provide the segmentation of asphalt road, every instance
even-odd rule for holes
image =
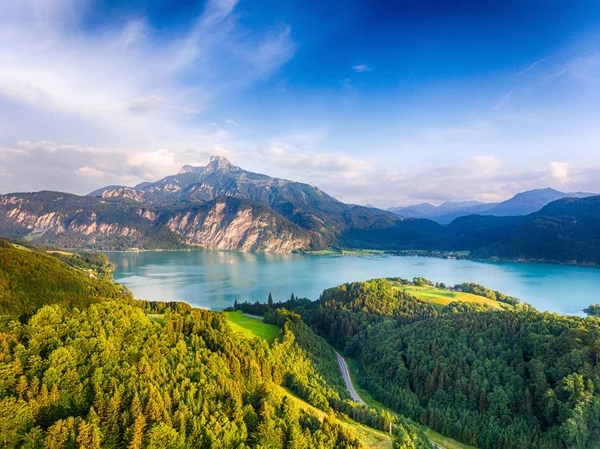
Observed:
[[[359,403],[363,405],[366,405],[364,401],[360,397],[355,390],[352,384],[347,364],[343,357],[338,353],[336,351],[337,358],[346,386],[346,387],[349,392],[351,397],[354,401]]]

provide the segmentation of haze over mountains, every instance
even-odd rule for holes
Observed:
[[[448,201],[436,206],[429,203],[422,203],[414,206],[394,207],[387,209],[406,218],[424,218],[433,220],[441,224],[449,224],[455,219],[460,217],[474,214],[498,216],[515,216],[531,214],[538,211],[551,202],[564,198],[583,198],[597,195],[593,193],[579,192],[566,193],[550,188],[544,188],[527,191],[517,194],[513,197],[501,203],[485,203],[477,201],[462,201],[458,202]]]
[[[445,204],[439,207],[421,206],[421,213],[432,214],[432,209],[446,214],[471,212],[445,225],[426,218],[406,218],[392,212],[375,208],[346,204],[310,185],[246,171],[221,157],[213,157],[205,167],[184,166],[178,174],[134,186],[108,186],[83,196],[57,192],[15,193],[0,196],[0,236],[22,238],[69,248],[112,250],[198,247],[207,249],[268,252],[286,252],[349,248],[388,250],[416,250],[441,252],[470,251],[473,258],[547,261],[589,264],[600,264],[600,249],[595,242],[600,239],[600,197],[578,198],[563,198],[544,206],[546,202],[566,194],[548,189],[523,193],[478,215],[473,215],[472,211],[485,206],[473,202]],[[539,211],[526,215],[527,211],[538,209],[543,206]]]

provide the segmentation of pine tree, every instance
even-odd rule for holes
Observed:
[[[133,428],[132,437],[128,447],[130,449],[141,449],[144,435],[144,432],[146,424],[146,420],[143,414],[141,414],[136,417],[135,422]]]

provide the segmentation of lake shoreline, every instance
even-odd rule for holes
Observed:
[[[274,254],[278,255],[285,254],[325,257],[352,257],[385,256],[430,258],[445,260],[466,260],[476,262],[499,263],[512,263],[537,265],[566,266],[589,268],[600,268],[600,263],[582,263],[574,261],[559,261],[540,259],[527,259],[521,258],[513,259],[493,257],[491,258],[478,258],[461,255],[460,253],[467,253],[470,251],[457,251],[443,252],[423,250],[382,250],[360,249],[327,250],[307,251],[295,251],[287,253],[257,252],[247,252],[232,250],[223,250],[200,247],[191,247],[182,249],[138,249],[116,250],[84,250],[70,249],[66,251],[80,252],[125,253],[179,252],[220,252],[236,254]]]

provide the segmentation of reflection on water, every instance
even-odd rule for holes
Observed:
[[[276,301],[287,299],[292,292],[297,296],[317,299],[322,290],[346,282],[383,277],[410,277],[420,276],[451,285],[462,282],[475,282],[520,298],[539,309],[577,315],[582,308],[595,301],[596,292],[600,290],[600,269],[593,268],[538,264],[492,263],[426,258],[383,256],[340,257],[334,256],[312,256],[289,254],[256,254],[210,251],[176,252],[108,253],[108,257],[116,266],[115,279],[131,288],[137,298],[151,300],[184,301],[196,306],[219,310],[231,305],[235,299],[239,301],[265,301],[270,291]]]

